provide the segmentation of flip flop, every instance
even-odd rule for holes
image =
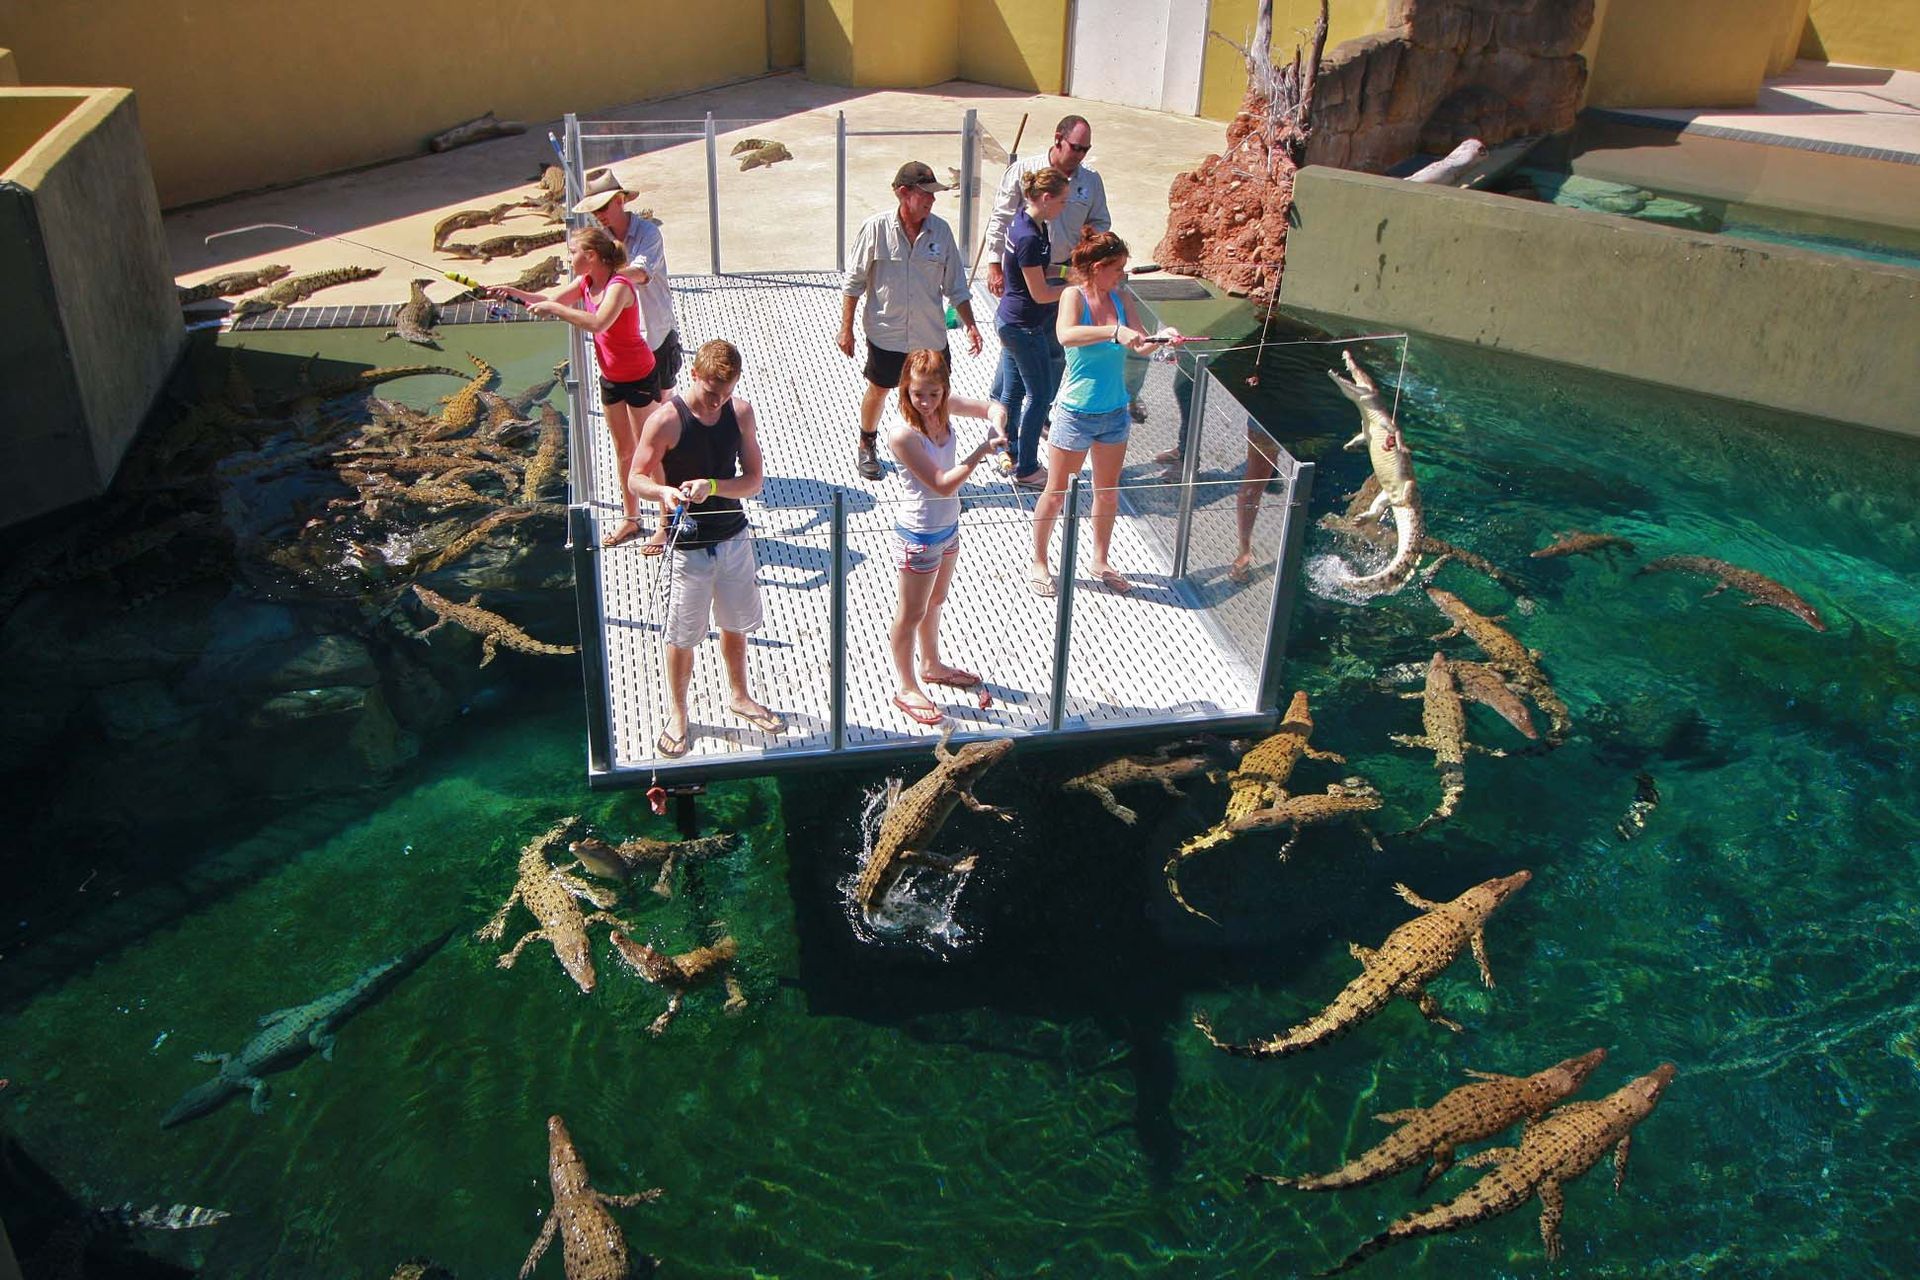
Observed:
[[[640,534],[640,526],[636,520],[628,518],[602,539],[602,548],[611,548],[621,545]]]
[[[729,706],[729,712],[761,732],[777,734],[785,730],[786,724],[784,718],[771,710],[745,711]]]
[[[939,676],[923,673],[921,678],[924,683],[964,690],[970,690],[981,684],[981,678],[978,674],[962,669],[955,668],[944,676]]]
[[[1133,584],[1118,572],[1109,568],[1101,571],[1097,576],[1100,583],[1116,594],[1123,595],[1129,594],[1133,589]]]
[[[1054,580],[1051,574],[1033,571],[1028,574],[1027,583],[1033,594],[1044,599],[1053,599],[1056,595],[1056,589]]]
[[[666,547],[667,533],[665,526],[661,524],[640,548],[641,555],[650,557],[662,555]]]
[[[894,706],[920,724],[927,726],[937,726],[945,720],[946,714],[939,708],[934,706],[920,707],[906,701],[901,697],[895,696],[892,700]]]
[[[663,730],[656,739],[656,750],[662,758],[674,759],[687,755],[690,745],[686,737],[672,735]]]
[[[1232,582],[1239,584],[1243,584],[1251,581],[1253,574],[1253,567],[1251,562],[1243,563],[1237,557],[1230,567],[1227,575]]]

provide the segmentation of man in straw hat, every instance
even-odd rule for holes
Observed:
[[[864,328],[867,341],[866,386],[861,405],[857,470],[864,479],[877,480],[884,474],[876,452],[879,416],[888,391],[898,386],[907,354],[925,348],[947,353],[945,303],[951,303],[964,326],[970,354],[979,355],[983,341],[973,316],[965,263],[950,226],[931,212],[935,194],[946,189],[926,164],[915,161],[901,166],[892,183],[898,207],[867,219],[858,230],[843,285],[842,322],[836,343],[848,358],[854,355],[853,319],[858,301],[865,294]]]

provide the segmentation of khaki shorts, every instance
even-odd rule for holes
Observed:
[[[745,634],[758,630],[763,624],[762,602],[756,575],[757,569],[752,536],[744,531],[711,547],[669,552],[670,600],[665,633],[666,643],[677,648],[692,649],[706,636],[710,620],[723,631]]]

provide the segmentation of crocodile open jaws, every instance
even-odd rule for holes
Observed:
[[[1388,564],[1373,574],[1357,577],[1341,575],[1340,587],[1364,595],[1392,593],[1405,585],[1417,566],[1425,530],[1422,504],[1406,440],[1382,401],[1378,386],[1349,352],[1342,351],[1342,359],[1351,377],[1343,379],[1336,370],[1327,373],[1342,393],[1360,410],[1362,429],[1345,447],[1349,449],[1367,448],[1380,493],[1354,523],[1375,523],[1390,508],[1393,514],[1397,546]]]

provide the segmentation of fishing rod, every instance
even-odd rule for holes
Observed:
[[[472,277],[359,241],[343,235],[318,233],[297,225],[265,222],[220,231],[207,235],[202,242],[209,244],[216,239],[262,230],[273,229],[289,231],[317,240],[335,240],[370,252],[384,255],[434,273],[439,276],[470,289],[481,290],[488,288]],[[520,306],[526,305],[509,297],[508,301]]]

